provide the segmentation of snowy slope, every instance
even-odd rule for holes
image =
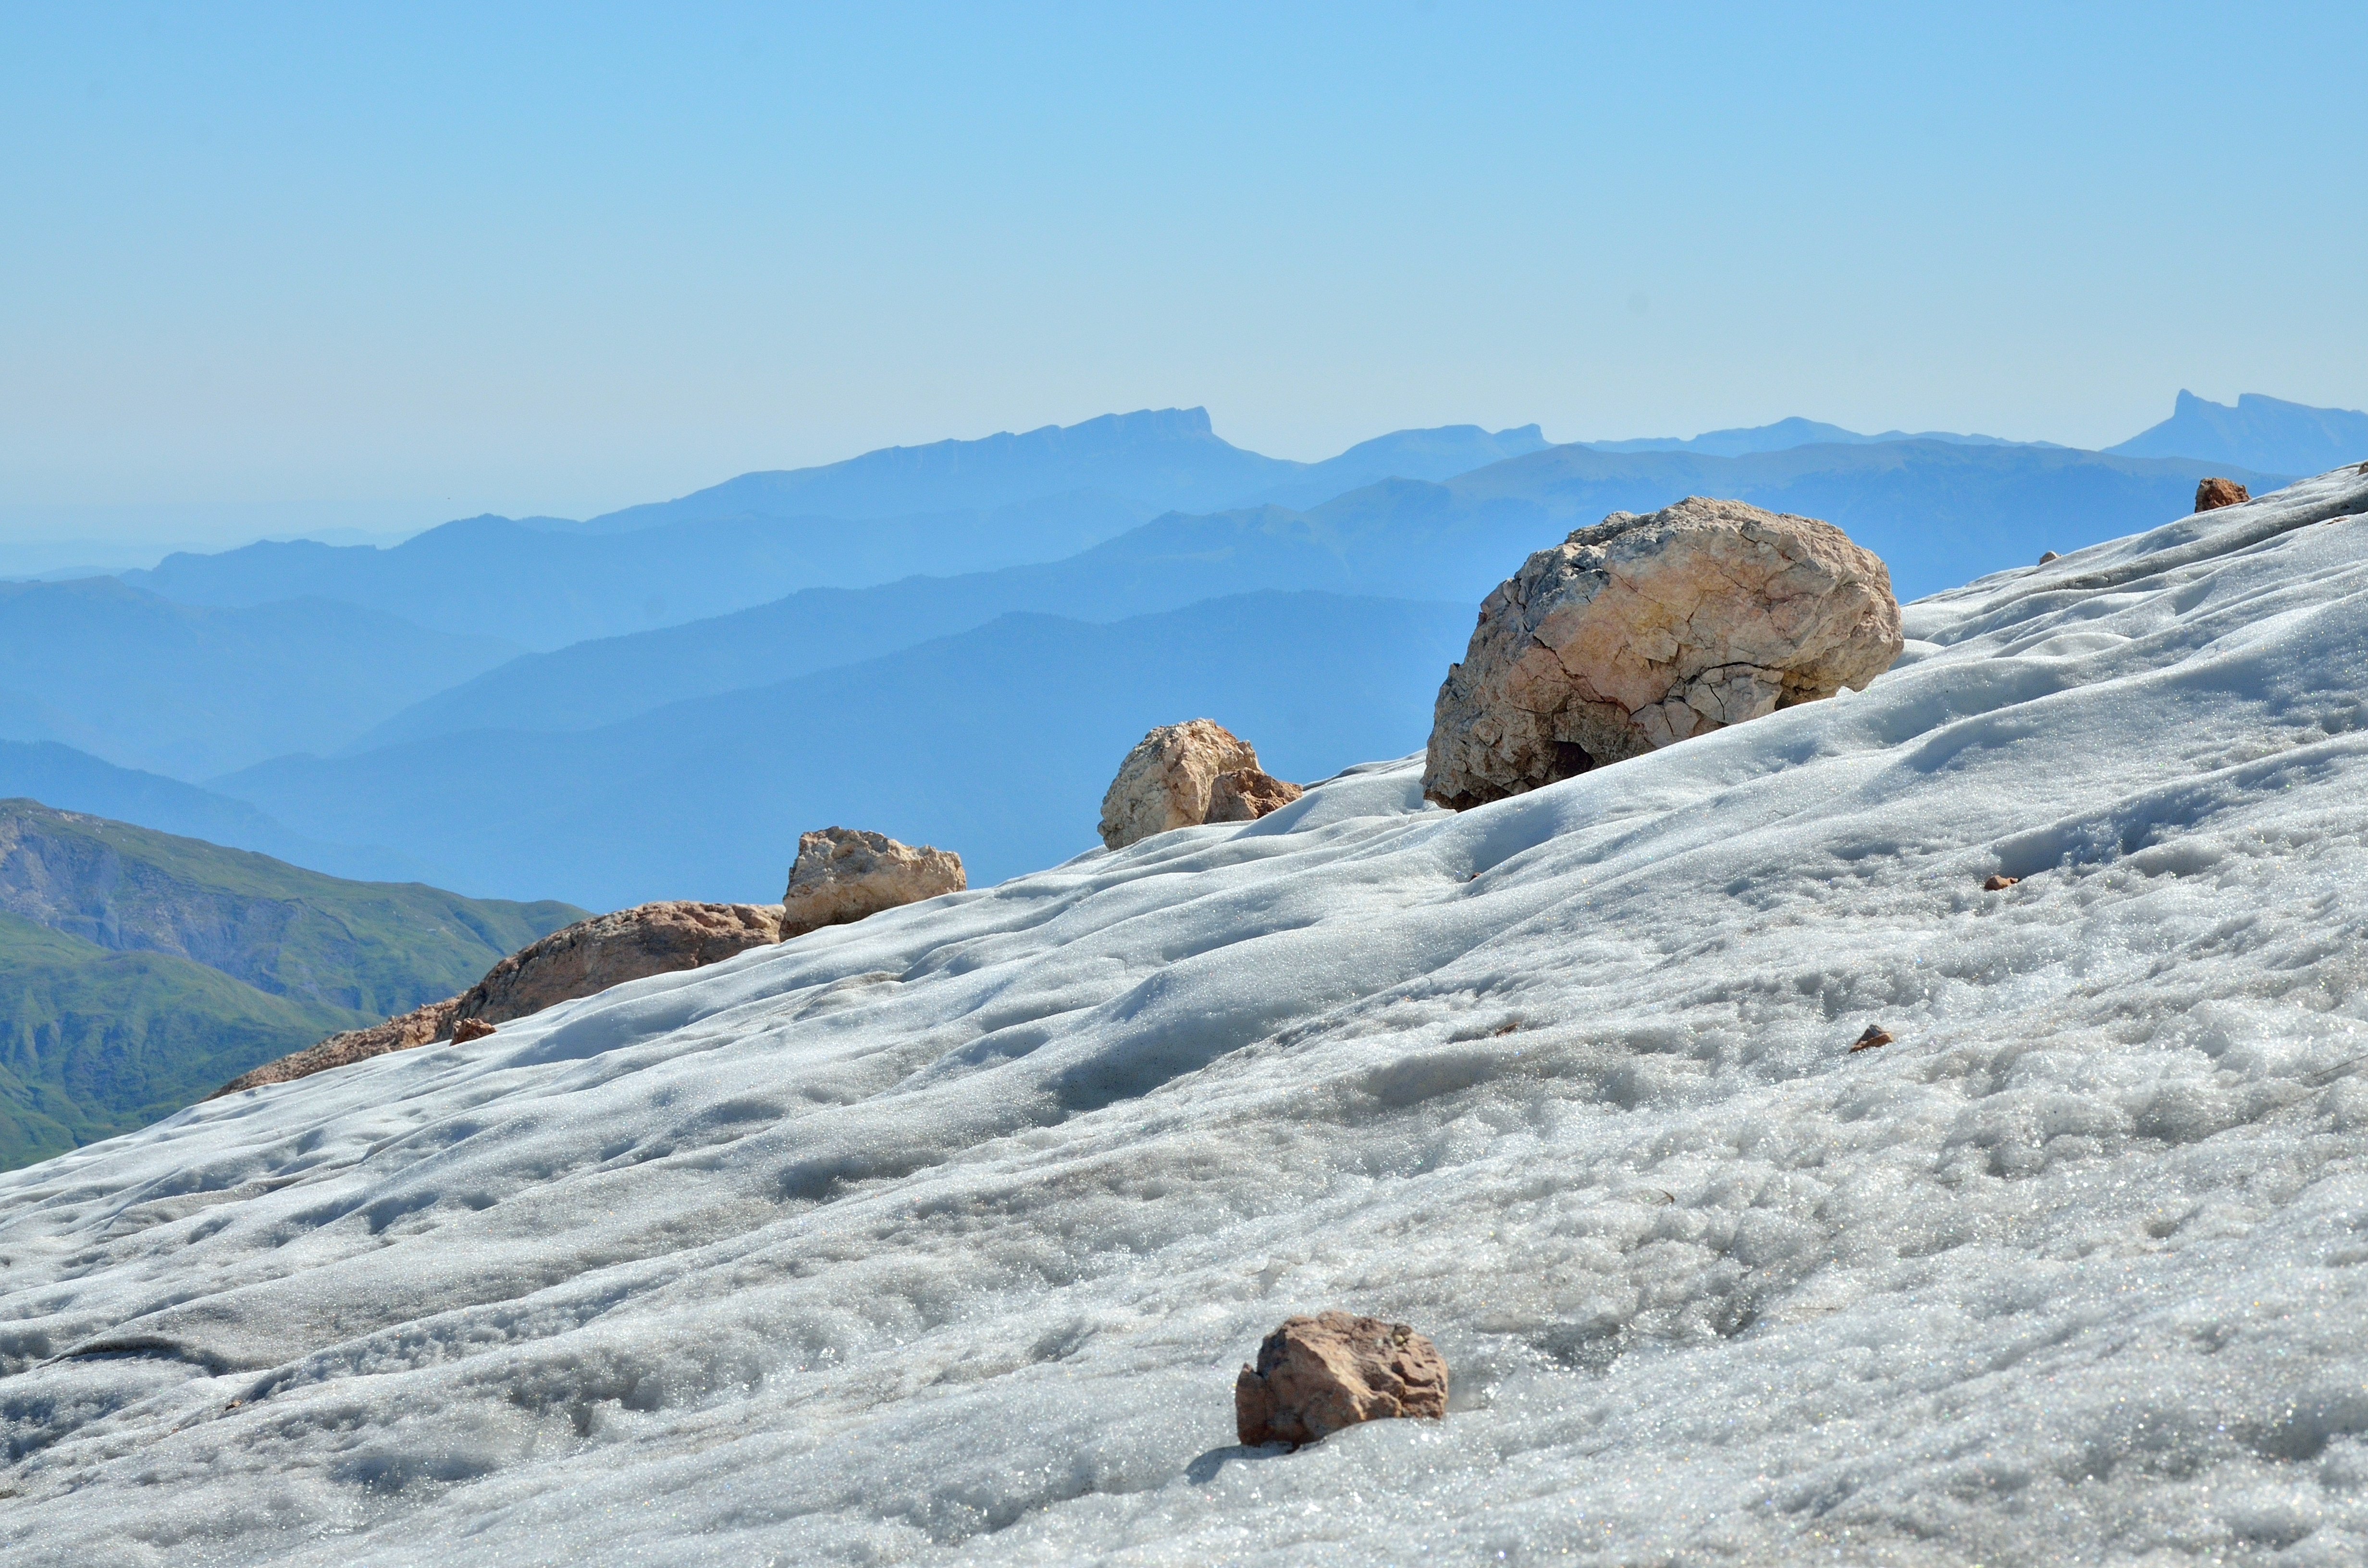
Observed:
[[[1456,817],[1420,806],[1414,762],[1356,771],[1257,825],[1197,829],[555,1010],[495,1035],[196,1108],[153,1130],[0,1178],[0,1410],[8,1440],[0,1559],[10,1563],[1791,1562],[2356,1561],[2368,1548],[2368,477],[2346,472],[1912,606],[1910,658],[1870,687]],[[1375,1424],[1288,1457],[1232,1448],[1233,1372],[1282,1315],[1328,1304],[1411,1320],[1440,1342],[1455,1377],[1447,1422]],[[1845,1052],[1877,1020],[1898,1043]]]

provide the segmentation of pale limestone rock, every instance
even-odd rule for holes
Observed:
[[[1238,1438],[1245,1445],[1313,1443],[1344,1427],[1372,1419],[1445,1416],[1449,1386],[1448,1369],[1431,1342],[1407,1325],[1327,1310],[1313,1316],[1292,1316],[1264,1340],[1254,1365],[1243,1366],[1235,1389]]]
[[[1207,822],[1214,782],[1221,774],[1258,768],[1255,748],[1210,720],[1197,719],[1153,730],[1129,752],[1105,796],[1099,832],[1106,846],[1115,850],[1161,832]]]
[[[1276,778],[1257,768],[1249,767],[1219,774],[1212,782],[1205,821],[1213,824],[1254,821],[1300,798],[1304,792],[1300,786]]]
[[[1424,778],[1427,798],[1461,811],[1848,687],[1861,688],[1898,657],[1903,646],[1899,611],[1884,562],[1827,523],[1694,496],[1650,516],[1618,513],[1536,554],[1485,600],[1464,662],[1452,667],[1438,697]]]
[[[966,875],[959,854],[928,846],[907,846],[881,834],[835,827],[803,835],[782,905],[781,940],[825,926],[856,921],[881,911],[966,889]]]

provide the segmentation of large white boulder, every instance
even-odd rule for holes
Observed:
[[[1458,810],[1517,793],[1850,687],[1859,689],[1896,661],[1903,646],[1899,610],[1884,562],[1826,522],[1693,496],[1647,517],[1620,512],[1535,555],[1485,601],[1464,661],[1452,667],[1438,697],[1423,784],[1428,799]]]

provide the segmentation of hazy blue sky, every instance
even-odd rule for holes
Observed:
[[[1205,403],[1228,438],[1275,454],[1314,458],[1388,427],[1540,421],[1555,439],[1675,434],[1801,414],[1862,427],[1948,427],[2100,445],[2165,416],[2176,388],[2368,406],[2368,6],[1833,7],[1279,6],[0,6],[0,530],[343,522],[414,525],[481,509],[581,515],[763,468],[1151,405]]]

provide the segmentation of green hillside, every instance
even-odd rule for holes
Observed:
[[[0,1168],[20,1165],[168,1115],[242,1072],[341,1029],[367,1024],[464,990],[502,957],[586,913],[565,903],[476,900],[418,884],[359,883],[326,876],[255,854],[15,800],[0,801]]]
[[[0,1168],[12,1168],[151,1122],[199,1098],[242,1071],[376,1018],[302,999],[272,995],[186,959],[148,952],[116,952],[0,913]]]

